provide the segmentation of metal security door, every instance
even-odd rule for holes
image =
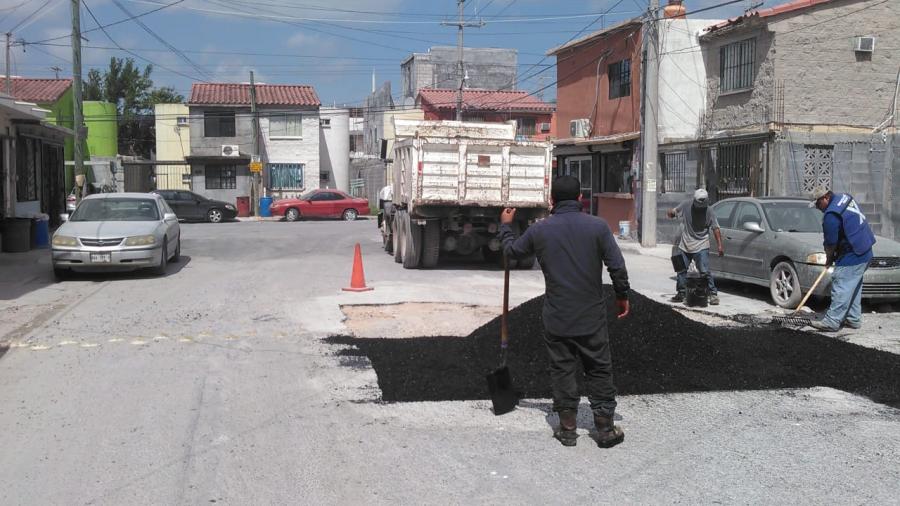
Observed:
[[[566,174],[578,178],[580,185],[583,205],[589,210],[590,214],[595,214],[593,202],[593,166],[591,157],[574,157],[567,160],[567,167]]]

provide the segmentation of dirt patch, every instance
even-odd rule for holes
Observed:
[[[344,305],[340,308],[346,316],[345,325],[356,338],[408,338],[426,336],[465,336],[495,318],[501,312],[499,307],[444,303],[400,303],[398,304],[366,305]]]
[[[635,293],[631,298],[632,314],[622,321],[608,314],[616,385],[622,395],[685,392],[830,387],[866,396],[877,402],[900,408],[900,356],[859,346],[816,334],[781,328],[730,328],[712,327],[685,317],[669,307]],[[349,337],[332,337],[331,342],[353,346],[340,352],[343,356],[366,356],[375,370],[384,401],[428,401],[489,399],[484,375],[498,366],[499,319],[494,319],[466,337],[421,337],[409,339],[361,339]],[[510,343],[509,363],[515,385],[526,398],[551,398],[541,318],[542,296],[516,307],[510,314]],[[613,294],[607,286],[608,299]]]

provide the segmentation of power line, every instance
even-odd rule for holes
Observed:
[[[131,21],[134,19],[148,15],[179,4],[186,0],[177,0],[171,3],[162,5],[155,9],[127,18],[91,29],[81,32],[82,35],[113,26]],[[70,35],[62,35],[64,36],[55,37],[32,42],[29,43],[31,44],[45,43],[70,38]]]
[[[87,11],[98,27],[114,45],[123,51],[152,65],[166,70],[173,73],[186,78],[197,81],[203,81],[203,80],[164,66],[157,64],[157,63],[134,52],[126,49],[120,46],[100,23],[88,5],[85,0],[81,1]]]
[[[54,0],[47,0],[43,4],[13,27],[7,32],[14,32],[25,24],[44,9],[49,4]]]
[[[114,4],[127,15],[146,32],[172,51],[175,55],[180,57],[202,75],[209,77],[212,77],[206,70],[191,59],[177,48],[161,37],[151,29],[142,21],[133,15],[122,3],[117,0],[113,0]],[[106,33],[105,28],[103,33]]]

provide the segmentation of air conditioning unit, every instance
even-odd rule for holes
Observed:
[[[177,119],[177,126],[187,126],[189,125],[189,121],[188,117],[184,116],[178,116]]]
[[[549,123],[540,123],[539,126],[539,131],[542,133],[549,133],[551,130],[551,124]]]
[[[221,145],[221,156],[226,157],[236,157],[240,156],[239,147],[238,145]]]
[[[875,42],[875,37],[867,36],[861,36],[855,38],[855,52],[863,52],[870,53],[874,52]]]
[[[589,136],[590,126],[590,120],[586,118],[570,120],[570,137],[581,137],[583,138]]]

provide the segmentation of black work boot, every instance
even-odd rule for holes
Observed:
[[[670,302],[676,303],[680,303],[684,302],[685,298],[685,294],[681,292],[680,292],[668,300],[670,300]]]
[[[558,412],[559,420],[560,424],[558,428],[554,433],[554,437],[561,442],[562,445],[567,446],[576,446],[578,436],[576,431],[577,425],[577,410],[565,409]]]
[[[597,439],[597,444],[602,448],[609,448],[618,444],[624,440],[624,431],[613,423],[613,417],[595,414],[594,417],[595,426],[598,432]]]

